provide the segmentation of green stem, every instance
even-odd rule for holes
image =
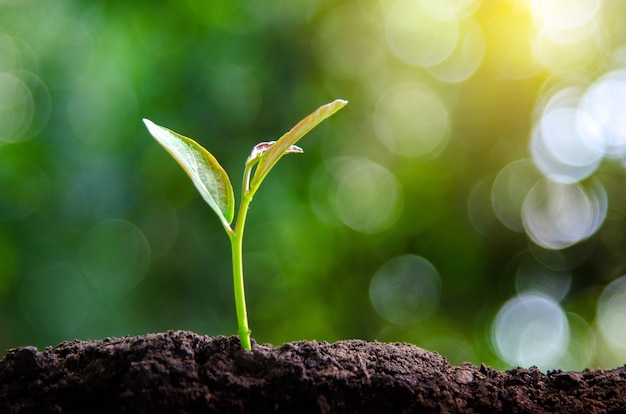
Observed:
[[[234,290],[236,310],[241,347],[247,350],[251,350],[250,331],[248,325],[243,274],[243,262],[242,258],[243,246],[243,236],[246,218],[249,205],[252,199],[252,195],[248,192],[244,192],[237,218],[236,224],[234,229],[229,235],[231,242],[233,266],[233,274]]]

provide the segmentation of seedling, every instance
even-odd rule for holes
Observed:
[[[302,149],[294,144],[324,120],[332,115],[348,103],[344,100],[338,99],[322,106],[299,122],[289,131],[276,141],[258,143],[252,150],[245,163],[240,205],[234,227],[230,227],[234,219],[235,205],[234,192],[228,175],[212,154],[195,141],[143,118],[143,120],[151,135],[171,154],[187,173],[204,199],[217,215],[229,237],[231,245],[235,303],[241,347],[251,350],[250,331],[248,326],[244,286],[242,256],[243,236],[248,208],[255,194],[265,177],[283,155],[293,153],[303,153]]]

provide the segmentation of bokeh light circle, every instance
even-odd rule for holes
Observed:
[[[539,106],[538,114],[531,139],[530,146],[533,159],[542,173],[556,181],[567,183],[572,183],[580,181],[588,177],[596,171],[606,153],[603,142],[596,137],[593,114],[581,105],[586,92],[584,87],[578,85],[559,85],[551,91],[545,92],[550,98],[544,98],[545,103]]]
[[[568,321],[564,312],[556,300],[538,293],[524,293],[506,302],[499,311],[492,326],[492,340],[498,354],[503,360],[512,365],[524,367],[537,366],[542,369],[555,368],[560,358],[564,356],[568,348],[570,334]]]
[[[471,190],[467,200],[467,213],[471,223],[478,233],[484,236],[489,236],[498,220],[492,209],[486,208],[484,207],[490,203],[492,180],[490,176],[477,182]]]
[[[531,160],[517,160],[504,167],[497,175],[493,183],[491,191],[491,204],[494,212],[498,219],[507,227],[518,232],[523,232],[524,230],[522,219],[522,206],[525,198],[530,190],[540,178],[540,174],[534,165]]]
[[[552,298],[557,301],[561,301],[567,294],[571,286],[572,276],[570,271],[566,270],[557,270],[548,268],[536,260],[534,256],[529,253],[522,258],[517,268],[515,278],[515,283],[518,294],[533,292],[543,294]]]
[[[52,106],[50,92],[47,86],[40,77],[33,73],[24,71],[20,71],[18,74],[20,79],[28,88],[31,94],[33,100],[34,110],[33,116],[28,129],[21,138],[22,140],[31,139],[37,136],[46,126],[49,120],[51,114]]]
[[[540,117],[547,113],[561,109],[566,109],[577,108],[588,86],[588,82],[580,81],[563,81],[557,78],[553,77],[545,81],[538,95],[539,100],[535,106],[535,114],[538,116],[537,123],[540,119]]]
[[[589,191],[579,184],[563,184],[547,179],[542,179],[529,191],[522,208],[523,223],[527,234],[537,245],[550,249],[563,249],[579,242],[591,236],[598,228],[604,220],[608,206],[605,191],[599,182]]]
[[[625,327],[626,315],[626,276],[622,276],[609,284],[603,291],[598,301],[597,308],[597,322],[603,337],[611,347],[617,349],[621,354],[626,355],[626,331]]]
[[[80,254],[83,270],[89,281],[101,289],[117,292],[132,288],[142,280],[148,268],[150,261],[150,247],[145,236],[137,227],[130,223],[122,220],[110,219],[101,222],[94,226],[86,235],[82,244]]]
[[[542,266],[548,269],[558,271],[568,271],[575,267],[579,264],[578,260],[572,260],[570,256],[559,250],[547,249],[535,246],[529,249],[528,252],[534,259],[538,263]],[[578,254],[576,259],[577,259],[582,255]]]
[[[556,158],[547,147],[541,132],[541,128],[534,128],[530,142],[530,149],[533,160],[540,171],[547,177],[554,181],[566,184],[576,183],[590,176],[596,171],[600,164],[602,159],[598,158],[596,162],[586,165],[574,165],[565,163]]]
[[[378,164],[363,158],[355,157],[342,157],[330,163],[332,169],[336,179],[336,185],[331,189],[329,194],[333,205],[338,216],[343,223],[355,230],[363,233],[370,234],[381,232],[392,226],[398,218],[403,206],[403,194],[402,189],[396,177],[386,168]]]
[[[25,137],[26,132],[30,129],[33,119],[35,110],[33,97],[27,85],[18,77],[10,73],[0,73],[0,144],[4,142],[10,143],[20,141]]]
[[[20,49],[16,41],[10,36],[4,33],[0,33],[0,56],[2,56],[2,59],[0,59],[0,72],[8,72],[16,70],[19,67],[20,61],[22,58]]]
[[[410,65],[424,67],[436,65],[450,56],[456,46],[459,36],[459,26],[457,20],[445,20],[419,2],[410,0],[399,0],[391,7],[386,18],[385,31],[388,44],[393,53],[404,62]]]
[[[575,42],[566,42],[556,41],[548,36],[544,33],[540,33],[532,40],[532,53],[536,61],[549,71],[562,77],[573,76],[573,75],[584,76],[589,71],[600,56],[593,38],[586,36]],[[564,35],[563,38],[568,38],[568,35]]]
[[[597,343],[596,336],[592,328],[582,316],[567,311],[566,315],[568,320],[570,333],[570,339],[567,353],[559,362],[558,368],[567,371],[582,371],[592,366],[597,350]]]
[[[393,87],[383,94],[377,103],[374,115],[374,125],[378,138],[391,152],[408,157],[424,156],[428,154],[435,155],[444,148],[448,140],[450,125],[450,117],[448,111],[441,98],[433,91],[420,83],[407,83]]]
[[[588,143],[584,136],[579,132],[578,127],[581,118],[586,118],[585,112],[572,108],[561,108],[545,113],[540,122],[541,135],[545,145],[550,154],[561,163],[578,167],[583,167],[591,165],[597,165],[604,154],[599,151],[595,151]]]
[[[472,20],[467,25],[469,26],[461,36],[455,48],[448,58],[438,64],[430,66],[426,68],[427,72],[440,81],[455,83],[465,81],[475,73],[482,62],[486,51],[486,38],[483,30],[479,24]]]
[[[583,132],[589,146],[598,153],[613,157],[619,157],[626,154],[626,104],[626,70],[620,70],[606,74],[595,82],[588,90],[582,100],[580,107],[585,117],[578,119],[578,126]]]
[[[559,0],[531,0],[530,3],[532,15],[536,25],[542,32],[546,36],[555,41],[562,43],[574,43],[592,34],[592,24],[601,6],[601,0],[570,0],[566,2]]]
[[[441,284],[439,273],[431,263],[422,257],[414,255],[404,255],[395,258],[384,264],[375,274],[371,280],[369,291],[371,303],[378,314],[390,322],[400,325],[406,325],[418,322],[432,315],[439,303]]]

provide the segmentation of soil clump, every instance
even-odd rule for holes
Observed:
[[[238,337],[208,337],[185,331],[172,331],[164,333],[89,341],[71,341],[40,351],[32,347],[22,347],[10,350],[0,362],[0,413],[255,413],[264,412],[333,413],[496,413],[626,413],[626,366],[610,370],[587,370],[580,372],[552,371],[544,374],[536,368],[501,371],[468,363],[453,367],[440,355],[408,344],[371,342],[348,340],[335,343],[300,341],[277,346],[253,344],[252,351],[241,350]]]

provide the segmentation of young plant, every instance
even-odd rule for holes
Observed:
[[[284,154],[304,152],[295,143],[316,126],[348,103],[344,100],[339,99],[322,106],[299,122],[289,131],[276,141],[262,142],[255,145],[245,163],[240,204],[235,225],[231,226],[234,218],[235,206],[234,191],[228,176],[215,157],[195,141],[154,123],[147,119],[143,120],[149,132],[176,160],[187,173],[204,199],[217,215],[230,239],[231,247],[235,302],[241,346],[246,350],[251,350],[250,333],[248,326],[244,287],[242,256],[243,236],[248,208],[260,185],[269,172]]]

